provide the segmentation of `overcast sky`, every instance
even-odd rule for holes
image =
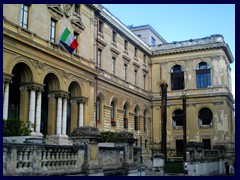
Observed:
[[[213,34],[220,34],[224,36],[224,40],[229,46],[233,55],[234,59],[234,63],[231,64],[232,73],[232,77],[233,93],[235,98],[235,5],[233,4],[165,4],[101,4],[106,8],[123,23],[126,25],[132,25],[137,26],[149,24],[168,42],[178,41],[201,38],[209,36]]]

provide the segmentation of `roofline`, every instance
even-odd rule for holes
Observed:
[[[134,26],[131,25],[127,27],[130,29],[134,29],[132,30],[137,29],[143,29],[143,28],[147,29],[148,28],[152,30],[153,32],[154,34],[155,32],[155,36],[156,35],[165,43],[167,43],[167,41],[154,29],[151,25],[147,24],[146,25]]]

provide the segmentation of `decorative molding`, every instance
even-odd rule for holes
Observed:
[[[121,53],[119,51],[114,48],[110,48],[112,55],[114,58],[118,58],[116,57]]]
[[[59,20],[63,17],[61,16],[64,16],[64,11],[62,9],[60,4],[51,4],[47,5],[47,6],[49,10],[49,12],[54,19]]]
[[[80,33],[83,32],[81,31],[85,29],[84,23],[83,25],[81,18],[80,20],[80,18],[78,19],[73,19],[71,20],[72,26],[76,32]]]
[[[134,69],[138,70],[140,67],[140,65],[138,63],[134,62],[133,61]]]
[[[124,55],[122,55],[122,56],[124,63],[128,65],[131,60],[130,58]]]
[[[65,4],[63,5],[64,9],[64,12],[66,16],[67,17],[71,16],[71,12],[72,4]]]
[[[96,39],[98,44],[98,48],[102,50],[106,47],[107,43],[106,43],[102,40],[98,38]]]

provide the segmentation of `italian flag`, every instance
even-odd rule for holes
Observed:
[[[71,53],[77,48],[78,44],[77,40],[75,39],[74,38],[71,34],[68,28],[66,28],[62,34],[60,38],[60,44],[62,44],[63,45],[65,49],[69,51],[69,53]]]

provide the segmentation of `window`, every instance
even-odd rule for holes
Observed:
[[[78,33],[74,31],[74,39],[76,39],[78,41],[79,34]],[[75,55],[76,54],[78,53],[77,48],[74,50]]]
[[[176,65],[172,67],[171,72],[171,90],[179,90],[184,89],[184,74],[183,67],[179,65]]]
[[[112,59],[112,74],[116,75],[115,74],[115,62],[116,60],[113,56]]]
[[[144,124],[143,122],[144,128],[144,132],[148,131],[147,130],[147,111],[145,109],[144,116]]]
[[[114,126],[116,125],[115,118],[115,103],[113,100],[111,103],[111,125]]]
[[[123,126],[124,124],[124,128],[128,128],[128,124],[127,111],[127,105],[125,104],[123,109],[124,111],[123,124],[124,122]]]
[[[137,85],[137,70],[134,70],[134,84]]]
[[[138,111],[136,107],[134,110],[134,129],[137,130],[139,129],[138,124]]]
[[[143,78],[143,84],[144,82],[143,86],[145,90],[146,88],[146,75],[144,73]]]
[[[154,45],[155,45],[156,41],[152,36],[151,38],[151,44]]]
[[[203,145],[204,145],[204,149],[212,150],[211,149],[211,140],[209,139],[202,139]]]
[[[101,62],[102,50],[100,49],[98,49],[98,55],[97,59],[98,57],[97,62],[97,66],[100,67],[101,67]]]
[[[127,64],[124,64],[124,68],[123,77],[125,81],[127,78]]]
[[[50,31],[50,40],[51,42],[55,42],[56,27],[56,20],[52,19],[51,18]]]
[[[112,33],[112,41],[116,43],[116,38],[117,34],[114,30]]]
[[[127,52],[128,48],[128,42],[125,38],[124,43],[124,50],[126,50]]]
[[[134,56],[137,57],[138,50],[135,46]]]
[[[183,150],[183,140],[176,140],[176,150],[177,154],[181,154],[182,156]]]
[[[207,126],[205,125],[209,126],[212,125],[213,118],[212,111],[210,109],[206,108],[202,108],[199,112],[198,116],[200,128],[202,126]]]
[[[99,97],[97,97],[96,106],[96,118],[98,123],[100,123],[101,115],[101,101]]]
[[[146,64],[146,55],[144,53],[143,63]]]
[[[196,67],[196,80],[197,88],[206,88],[211,87],[211,82],[210,67],[208,63],[204,62],[200,62]]]
[[[102,33],[103,33],[103,22],[99,20],[98,29],[99,32]]]
[[[172,115],[173,125],[174,129],[175,128],[178,126],[183,126],[183,111],[179,109],[178,109],[174,111]]]
[[[21,8],[21,15],[20,26],[24,28],[28,28],[28,22],[29,16],[28,18],[29,14],[29,6],[25,4],[23,4]]]
[[[80,5],[79,4],[75,4],[75,12],[76,14],[80,14]]]

